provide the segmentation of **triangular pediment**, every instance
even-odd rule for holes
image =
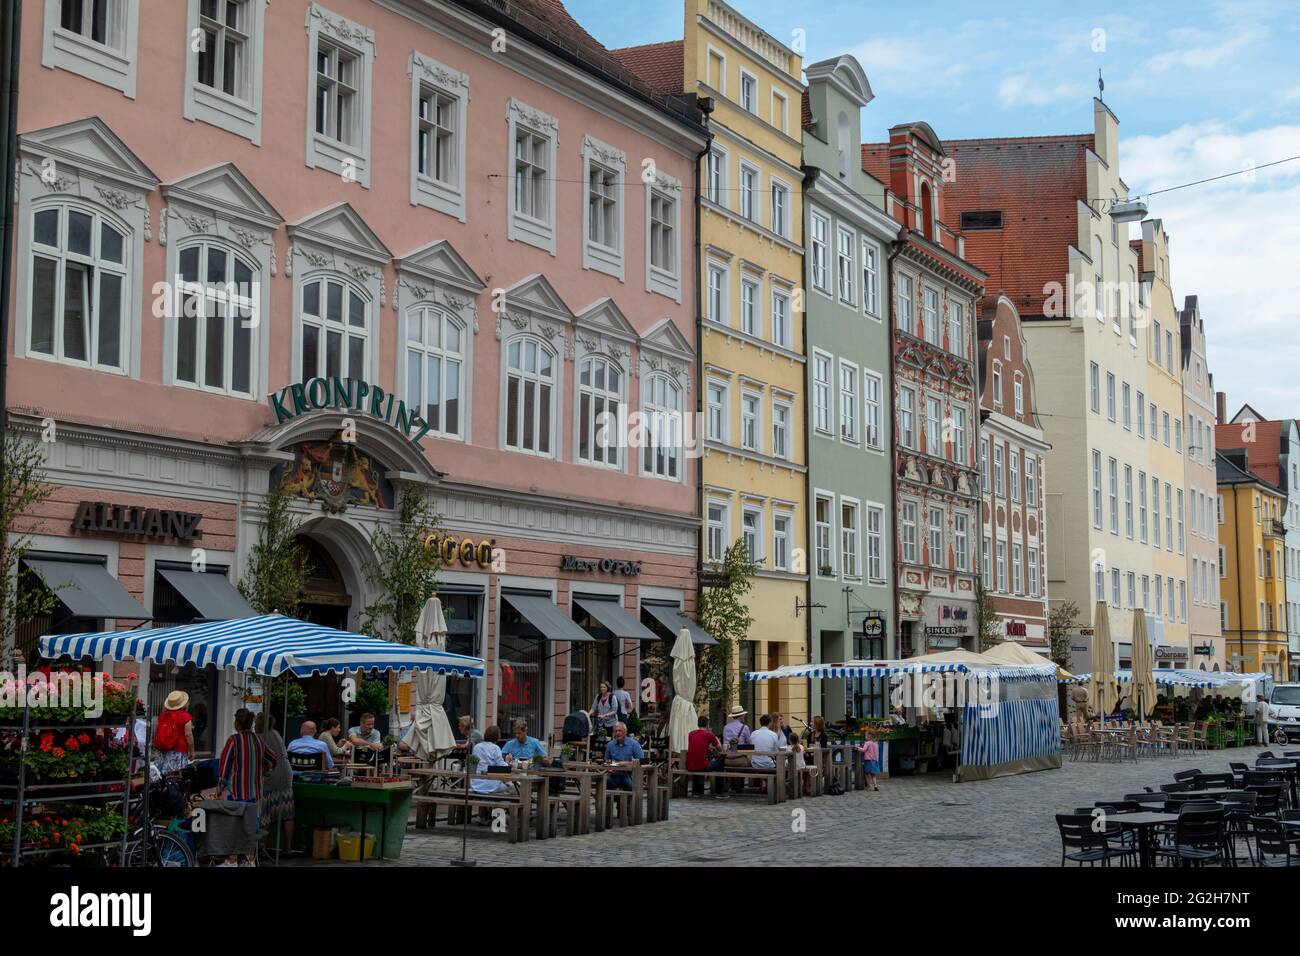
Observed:
[[[567,323],[573,321],[573,313],[545,277],[540,274],[532,274],[505,290],[505,300],[507,308],[513,311],[530,311],[536,314],[550,317]]]
[[[670,318],[664,318],[649,329],[640,339],[641,348],[659,351],[688,360],[695,354],[689,342]]]
[[[440,281],[464,291],[476,294],[486,288],[485,284],[447,239],[436,241],[397,259],[395,264],[399,271],[409,272],[436,281]]]
[[[131,183],[147,190],[155,188],[160,180],[153,173],[101,119],[92,116],[56,126],[21,134],[20,149],[24,154],[64,161],[75,168]]]
[[[635,330],[615,303],[612,298],[607,297],[596,301],[576,315],[575,321],[578,325],[596,331],[613,338],[632,343],[637,338]]]
[[[314,242],[326,247],[340,250],[373,261],[385,263],[391,258],[391,253],[360,215],[347,202],[340,202],[289,225],[288,231],[292,239]]]
[[[284,220],[278,212],[231,162],[225,162],[163,186],[162,191],[169,202],[174,199],[188,202],[223,213],[233,218],[253,220],[274,229]]]

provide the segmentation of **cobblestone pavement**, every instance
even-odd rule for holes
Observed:
[[[1195,767],[1208,772],[1227,772],[1229,761],[1253,764],[1258,747],[1121,763],[1065,762],[1061,769],[954,785],[949,775],[931,774],[883,780],[880,792],[861,792],[769,805],[759,796],[673,800],[669,821],[575,837],[508,845],[504,836],[475,825],[469,827],[468,856],[482,865],[759,865],[1058,866],[1061,852],[1053,814],[1172,781],[1173,773]],[[444,866],[461,852],[460,830],[418,831],[410,829],[400,860],[365,865]],[[796,830],[798,812],[803,811],[803,833]]]

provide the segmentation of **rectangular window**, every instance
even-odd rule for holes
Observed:
[[[1174,578],[1171,576],[1167,578],[1167,619],[1172,622],[1176,620],[1176,609],[1174,593]]]
[[[1156,404],[1153,402],[1149,404],[1149,421],[1150,437],[1151,441],[1156,442],[1159,440],[1158,433],[1158,416]]]
[[[774,89],[772,93],[772,111],[771,124],[783,132],[787,132],[788,116],[788,101],[785,95]]]
[[[1108,473],[1110,528],[1111,534],[1118,534],[1119,530],[1118,485],[1117,459],[1110,458],[1108,462]]]
[[[1171,443],[1170,424],[1170,416],[1167,411],[1162,413],[1163,437],[1163,443],[1165,447],[1170,447]]]
[[[942,509],[937,507],[930,507],[929,512],[929,563],[934,566],[944,567],[947,563],[944,551],[944,513]]]
[[[867,570],[870,580],[874,582],[883,582],[885,578],[884,549],[884,535],[883,531],[884,517],[883,507],[868,505],[867,510]]]
[[[1148,575],[1141,575],[1141,609],[1144,611],[1149,611],[1151,606],[1150,603],[1150,579]]]
[[[950,302],[948,309],[949,330],[949,351],[966,358],[967,353],[964,332],[964,311],[961,303]],[[1017,382],[1017,414],[1024,410],[1020,383]]]
[[[789,236],[790,213],[790,191],[788,187],[773,180],[771,184],[771,230],[784,238]]]
[[[840,360],[840,435],[842,440],[855,444],[859,443],[859,411],[857,387],[857,367]]]
[[[1153,544],[1156,549],[1161,548],[1161,530],[1160,485],[1158,478],[1152,475],[1151,484],[1152,510],[1152,532]]]
[[[790,308],[791,298],[789,293],[783,289],[773,288],[772,293],[772,340],[774,345],[783,348],[791,348]]]
[[[818,494],[815,500],[815,554],[817,565],[817,574],[821,576],[830,576],[834,575],[833,528],[833,519],[834,500],[829,496]]]
[[[1177,530],[1178,554],[1184,554],[1185,544],[1184,519],[1184,491],[1180,488],[1176,490],[1177,513]]]
[[[992,568],[990,552],[991,542],[988,536],[982,538],[981,562],[982,582],[985,590],[992,590]]]
[[[1028,568],[1029,590],[1030,596],[1036,598],[1040,596],[1039,568],[1038,561],[1039,554],[1037,548],[1030,547],[1028,553]]]
[[[1137,479],[1139,527],[1139,539],[1142,544],[1148,544],[1147,503],[1146,476],[1145,471],[1139,471]]]
[[[879,251],[876,245],[864,238],[861,245],[863,296],[864,311],[871,316],[879,317],[879,268],[878,259]]]
[[[1126,464],[1124,468],[1124,500],[1125,522],[1125,535],[1131,541],[1134,535],[1133,490],[1133,471],[1131,466]]]
[[[1144,411],[1145,407],[1144,400],[1144,393],[1139,390],[1136,394],[1136,417],[1137,433],[1139,437],[1145,437],[1146,433]]]
[[[1023,594],[1022,563],[1023,556],[1021,543],[1013,543],[1012,550],[1012,592],[1018,595]]]
[[[724,559],[728,546],[728,539],[729,533],[728,508],[726,504],[718,501],[710,500],[707,507],[707,557],[709,561],[719,562]]]
[[[1131,421],[1131,385],[1127,382],[1123,382],[1121,389],[1122,402],[1121,400],[1122,420],[1123,426],[1125,430],[1131,430],[1132,426]]]
[[[726,198],[727,184],[726,180],[727,160],[727,154],[714,146],[709,154],[708,161],[707,188],[707,197],[711,202],[725,207],[730,205]]]
[[[1182,423],[1181,418],[1174,418],[1174,436],[1175,440],[1174,444],[1175,450],[1178,454],[1182,454]]]
[[[617,171],[590,162],[588,174],[588,242],[608,250],[620,250],[622,242],[618,204],[618,198],[622,188]]]
[[[954,514],[954,550],[956,571],[969,571],[969,518],[967,514],[958,512]]]
[[[1096,564],[1094,568],[1094,600],[1097,602],[1104,602],[1105,598],[1105,568],[1100,564]]]
[[[837,231],[837,281],[838,295],[841,302],[847,305],[856,305],[855,282],[856,266],[854,260],[854,251],[856,243],[854,233],[846,228],[840,227]]]
[[[742,539],[746,552],[753,562],[760,564],[764,561],[763,514],[761,509],[751,506],[745,506],[742,511]]]
[[[1014,384],[1014,402],[1015,412],[1018,417],[1024,414],[1024,389],[1023,382],[1017,374]]]
[[[940,345],[940,332],[938,312],[939,295],[937,290],[926,288],[923,292],[923,335],[926,341],[935,345]]]
[[[542,128],[535,128],[525,125],[521,118],[533,115],[525,112],[516,104],[511,105],[517,107],[511,111],[514,132],[513,177],[511,186],[513,194],[513,213],[510,236],[549,249],[554,247],[553,205],[551,200],[555,141],[552,135]]]
[[[814,425],[816,431],[823,434],[831,435],[831,412],[832,408],[831,389],[831,377],[832,361],[830,356],[819,352],[813,352],[813,391]]]
[[[896,285],[896,301],[897,325],[898,329],[909,334],[913,333],[913,281],[910,276],[898,275]]]
[[[1136,604],[1136,577],[1135,572],[1131,571],[1126,573],[1127,596],[1127,608],[1135,608]]]
[[[1002,381],[1001,366],[999,362],[995,360],[992,365],[992,388],[994,405],[1000,407],[1003,403],[1003,388]]]
[[[740,76],[740,104],[743,109],[753,114],[757,114],[757,77],[747,73],[742,70]]]
[[[809,248],[810,252],[810,268],[813,285],[816,289],[829,293],[828,256],[829,218],[814,211],[810,217],[811,229]]]
[[[1003,446],[999,443],[995,441],[993,446],[994,450],[994,485],[995,495],[1000,498],[1005,496],[1005,478],[1003,458]]]
[[[706,312],[707,319],[712,322],[724,325],[728,324],[728,291],[727,272],[725,268],[719,265],[710,263],[708,269]]]
[[[1024,465],[1025,472],[1026,502],[1029,507],[1037,507],[1037,496],[1036,457],[1032,455],[1026,455]]]
[[[707,388],[707,436],[709,440],[725,443],[728,439],[729,405],[727,384],[715,381],[709,381]]]
[[[916,396],[914,391],[905,387],[899,389],[899,441],[902,446],[909,449],[916,449],[915,422],[915,408]]]
[[[656,189],[652,189],[650,196],[649,239],[650,254],[649,261],[652,269],[664,274],[668,280],[677,276],[677,203],[674,198]],[[668,291],[666,287],[655,291]]]
[[[927,395],[926,402],[926,434],[927,442],[926,453],[933,457],[940,458],[944,457],[942,444],[941,433],[942,404],[939,398]]]
[[[1098,364],[1094,362],[1090,364],[1090,408],[1093,413],[1100,414],[1100,370]]]
[[[760,451],[759,442],[759,436],[761,432],[760,412],[761,398],[759,394],[755,392],[743,391],[741,397],[741,447],[748,450]]]
[[[741,330],[750,335],[758,336],[758,317],[757,313],[761,288],[759,282],[753,279],[742,277],[740,286],[741,300],[740,304],[741,318]]]
[[[1007,547],[1005,541],[999,540],[996,544],[996,590],[1001,593],[1007,593]]]
[[[859,508],[857,503],[841,497],[841,566],[844,577],[851,578],[860,578],[860,549]]]
[[[790,431],[792,411],[792,406],[786,402],[773,399],[772,408],[772,444],[771,453],[773,457],[784,459],[790,459]]]
[[[903,561],[914,564],[919,563],[918,540],[918,506],[916,502],[910,501],[903,501],[901,511],[901,530]]]
[[[1098,530],[1102,530],[1102,497],[1101,474],[1101,455],[1099,451],[1093,449],[1092,454],[1092,519],[1093,527]]]
[[[1016,450],[1009,450],[1009,465],[1011,500],[1014,502],[1019,502],[1021,498],[1020,473],[1020,453]]]
[[[883,381],[880,375],[871,371],[864,371],[864,388],[866,443],[869,448],[879,449],[883,448]]]
[[[1166,482],[1164,486],[1165,494],[1165,534],[1166,550],[1172,552],[1174,547],[1173,523],[1174,519],[1172,501],[1172,489],[1171,484]]]
[[[776,512],[773,517],[773,569],[778,570],[789,570],[790,564],[790,535],[792,519],[790,515]]]
[[[965,453],[967,445],[967,414],[965,408],[958,407],[954,410],[953,421],[953,429],[951,438],[952,450],[952,460],[958,464],[965,465]]]
[[[1107,417],[1110,422],[1114,423],[1116,420],[1116,381],[1113,373],[1108,372],[1106,375],[1106,387]]]
[[[760,171],[742,162],[740,166],[740,175],[739,212],[742,217],[757,222],[757,207],[756,200]]]
[[[1117,608],[1121,608],[1121,577],[1119,568],[1111,568],[1111,606]]]

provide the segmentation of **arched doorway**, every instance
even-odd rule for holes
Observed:
[[[325,547],[311,536],[299,534],[295,540],[302,550],[306,576],[300,595],[299,618],[316,624],[341,630],[347,630],[350,609],[353,601],[337,562]],[[335,674],[324,674],[302,679],[298,682],[306,694],[305,716],[317,719],[334,716],[342,717],[344,709],[341,698],[339,676]]]

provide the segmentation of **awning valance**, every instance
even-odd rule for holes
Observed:
[[[72,560],[39,559],[28,557],[24,562],[69,610],[74,618],[99,619],[149,620],[153,618],[108,571],[103,564]]]
[[[131,631],[45,636],[38,641],[40,656],[51,659],[67,656],[75,660],[89,658],[104,661],[144,661],[225,668],[273,677],[288,673],[302,678],[320,673],[343,673],[357,670],[430,671],[470,677],[483,677],[483,659],[386,641],[276,615],[266,615],[252,618]]]
[[[687,628],[693,644],[697,646],[710,646],[718,643],[705,629],[682,613],[676,605],[645,602],[642,607],[675,636],[683,626]]]
[[[582,596],[574,597],[575,603],[601,625],[610,631],[616,638],[634,640],[660,640],[659,636],[631,616],[613,599],[605,599]]]
[[[772,670],[745,673],[745,681],[759,681],[787,678],[889,678],[912,675],[953,673],[981,677],[996,677],[1001,680],[1055,680],[1056,665],[1050,662],[1041,665],[979,665],[956,661],[923,662],[919,661],[876,661],[853,660],[842,663],[788,665]]]
[[[256,616],[256,612],[230,583],[225,574],[215,572],[197,572],[176,568],[158,568],[159,573],[198,613],[200,619],[206,621],[242,619]]]
[[[529,594],[504,591],[501,598],[512,606],[532,625],[541,633],[543,639],[551,641],[594,642],[593,638],[580,627],[547,596],[539,594]]]

